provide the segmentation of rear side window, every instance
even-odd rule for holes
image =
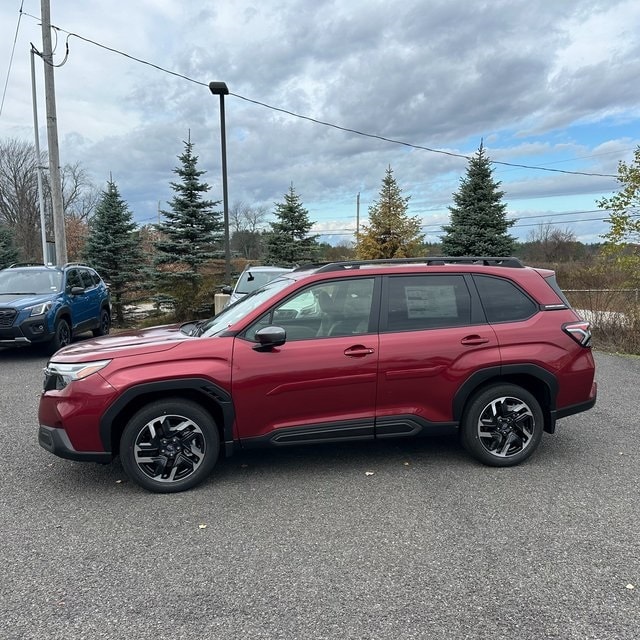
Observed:
[[[470,295],[463,276],[429,275],[417,275],[415,276],[394,276],[388,278],[387,332],[411,331],[435,328],[463,326],[470,324],[471,312],[471,304]]]
[[[474,275],[474,280],[478,289],[487,318],[490,323],[511,322],[525,320],[534,315],[538,310],[538,306],[520,289],[511,281],[498,277]]]

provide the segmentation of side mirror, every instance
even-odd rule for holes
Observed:
[[[273,326],[268,326],[256,332],[255,339],[259,342],[253,348],[257,351],[268,351],[275,347],[282,346],[286,341],[286,332],[284,328]]]
[[[221,290],[222,293],[227,295],[231,295],[233,291],[233,289],[232,287],[228,285],[224,285]]]
[[[70,292],[72,296],[76,296],[84,294],[85,290],[83,287],[82,287],[75,286],[71,288],[71,292]]]

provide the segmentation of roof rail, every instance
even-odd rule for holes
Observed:
[[[433,257],[380,259],[353,261],[347,261],[328,263],[319,266],[317,272],[327,272],[352,269],[358,269],[363,266],[378,265],[426,264],[434,266],[448,264],[463,264],[523,268],[524,264],[516,257],[489,257],[469,256],[451,257],[447,256],[443,257]],[[313,268],[317,265],[306,265],[302,268]]]
[[[72,266],[86,266],[85,263],[77,262],[68,262],[64,264],[63,268],[69,267]]]
[[[22,262],[20,263],[14,263],[10,265],[6,268],[32,267],[30,266],[47,266],[42,263],[32,262]]]

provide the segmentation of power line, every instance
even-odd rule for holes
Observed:
[[[419,145],[357,130],[307,116],[234,93],[229,91],[230,95],[247,102],[253,104],[300,119],[345,132],[410,148],[467,160],[471,160],[472,156]],[[68,31],[59,27],[53,27],[57,30],[67,34],[67,54],[69,39],[74,37],[152,68],[201,86],[208,87],[208,83],[203,82],[136,57],[114,48],[105,45],[76,33]],[[489,160],[492,164],[511,167],[573,175],[579,175],[591,177],[602,177],[617,178],[617,175],[612,174],[572,171],[540,166],[506,162],[505,161]],[[24,14],[37,20],[36,16],[26,13]]]
[[[9,62],[6,79],[3,92],[2,99],[0,103],[0,115],[1,117],[4,104],[7,90],[15,51],[20,24],[23,13],[22,8],[23,10],[24,0],[22,0],[19,12],[16,28],[14,39]]]

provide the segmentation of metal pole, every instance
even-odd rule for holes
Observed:
[[[223,208],[224,218],[224,234],[225,256],[225,283],[231,283],[231,263],[230,242],[229,219],[228,193],[227,184],[226,140],[225,115],[224,98],[224,94],[220,94],[220,101],[221,137],[222,163]]]
[[[37,168],[37,182],[41,229],[41,235],[43,264],[47,264],[47,253],[46,224],[44,208],[41,155],[39,141],[39,133],[37,107],[35,70],[34,55],[34,49],[32,45],[30,52],[31,66],[32,94],[35,145]]]
[[[358,193],[357,196],[356,219],[356,253],[359,247],[359,239],[360,217],[360,193]]]
[[[49,172],[51,187],[52,204],[56,253],[56,265],[64,265],[67,261],[67,252],[60,170],[55,93],[49,0],[41,0],[41,9],[43,48],[42,56],[44,63],[45,92],[47,121]]]

